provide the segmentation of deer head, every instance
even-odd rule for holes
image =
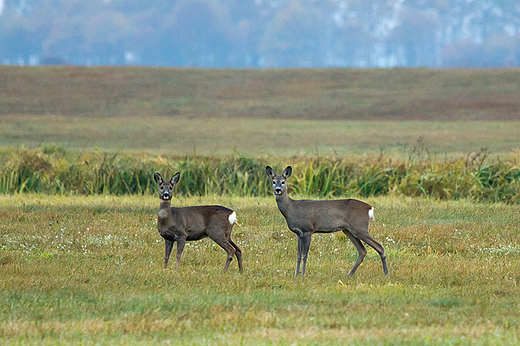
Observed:
[[[155,173],[154,176],[154,181],[158,184],[159,188],[159,196],[162,200],[166,200],[167,201],[171,199],[173,195],[172,191],[175,186],[178,182],[180,178],[180,172],[177,172],[171,179],[170,181],[164,181],[159,173]]]
[[[286,180],[291,176],[292,172],[292,167],[288,166],[281,175],[277,175],[271,167],[267,165],[266,170],[267,175],[272,181],[272,186],[275,196],[279,196],[283,195],[287,193],[287,187]]]

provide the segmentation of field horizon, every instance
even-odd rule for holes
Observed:
[[[98,148],[111,152],[123,151],[185,155],[229,155],[237,152],[242,155],[273,155],[287,157],[297,155],[359,155],[379,153],[402,156],[417,146],[425,147],[433,154],[457,157],[479,152],[483,147],[493,157],[511,155],[520,145],[517,135],[520,131],[519,69],[479,70],[379,69],[208,70],[124,67],[28,67],[0,66],[0,147],[9,148],[23,145],[30,148],[48,144],[60,145],[69,150],[86,151]]]

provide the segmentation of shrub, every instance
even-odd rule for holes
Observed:
[[[414,156],[403,161],[381,156],[361,158],[337,157],[296,157],[280,159],[256,158],[233,155],[218,157],[202,157],[198,156],[174,157],[120,153],[84,152],[74,155],[68,153],[61,147],[48,146],[34,149],[20,148],[0,151],[0,193],[14,193],[31,192],[54,194],[150,194],[156,189],[151,176],[157,171],[167,177],[179,171],[183,174],[176,190],[178,194],[201,196],[213,194],[239,196],[264,196],[270,194],[270,188],[265,173],[265,165],[270,164],[280,173],[289,163],[294,167],[290,183],[291,193],[305,197],[322,198],[335,198],[349,196],[369,197],[389,194],[440,199],[467,199],[478,201],[520,203],[520,168],[517,160],[486,162],[488,156],[479,154],[453,160]]]

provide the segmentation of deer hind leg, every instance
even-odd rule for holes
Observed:
[[[227,254],[227,258],[226,263],[224,267],[224,272],[226,272],[229,268],[229,266],[236,252],[235,248],[224,235],[221,237],[217,236],[213,237],[209,237],[213,240],[221,247],[225,250]]]
[[[354,245],[356,248],[358,252],[358,256],[356,262],[349,273],[348,276],[352,276],[356,271],[357,269],[364,259],[366,255],[367,251],[365,247],[363,245],[360,240],[355,237],[347,230],[343,230],[343,231]]]
[[[366,232],[366,234],[363,234],[360,238],[366,243],[377,251],[380,256],[382,262],[384,274],[388,276],[388,271],[385,251],[382,245],[374,239]]]
[[[239,269],[240,272],[243,272],[242,261],[242,253],[240,248],[229,238],[228,240],[231,245],[235,248],[235,255],[237,258]]]

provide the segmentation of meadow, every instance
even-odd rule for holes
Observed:
[[[378,69],[370,70],[347,69],[241,70],[201,70],[156,68],[68,67],[26,67],[0,66],[0,147],[37,147],[51,142],[71,151],[145,152],[151,154],[220,156],[236,153],[247,156],[339,155],[346,156],[384,153],[390,156],[402,156],[417,146],[427,147],[432,154],[459,158],[486,148],[492,157],[506,157],[519,147],[520,119],[520,69],[481,70]]]
[[[204,70],[149,68],[16,67],[0,65],[0,344],[24,345],[127,344],[222,345],[510,345],[519,344],[520,178],[520,125],[519,70],[446,71],[422,69],[359,70],[345,69],[287,70]],[[390,274],[384,277],[378,253],[371,249],[353,277],[346,277],[358,254],[344,234],[313,235],[305,277],[294,278],[297,241],[277,208],[264,171],[268,163],[279,172],[289,164],[295,169],[289,181],[291,197],[324,199],[350,197],[360,198],[375,206],[375,217],[370,226],[371,235],[385,247]],[[179,270],[161,268],[165,246],[155,227],[159,201],[151,175],[157,170],[166,176],[181,170],[182,176],[172,205],[222,204],[238,211],[233,237],[244,253],[244,272],[239,274],[235,260],[224,275],[225,252],[208,239],[187,243]]]
[[[244,253],[244,272],[240,275],[234,260],[228,273],[222,274],[225,252],[208,239],[187,243],[179,270],[162,270],[163,242],[156,230],[157,196],[95,196],[85,197],[24,194],[0,196],[2,227],[0,246],[1,289],[0,338],[3,344],[143,344],[162,343],[178,345],[265,345],[372,344],[475,345],[518,344],[519,298],[518,294],[520,247],[520,207],[503,204],[475,204],[464,201],[439,202],[435,200],[383,197],[366,199],[375,206],[376,218],[371,224],[371,233],[386,249],[390,272],[389,277],[384,277],[378,254],[371,250],[353,278],[346,276],[356,258],[356,250],[343,234],[315,235],[311,246],[306,277],[294,278],[296,238],[288,229],[272,198],[229,197],[225,196],[179,197],[175,205],[218,203],[235,208],[239,217],[232,236]]]

